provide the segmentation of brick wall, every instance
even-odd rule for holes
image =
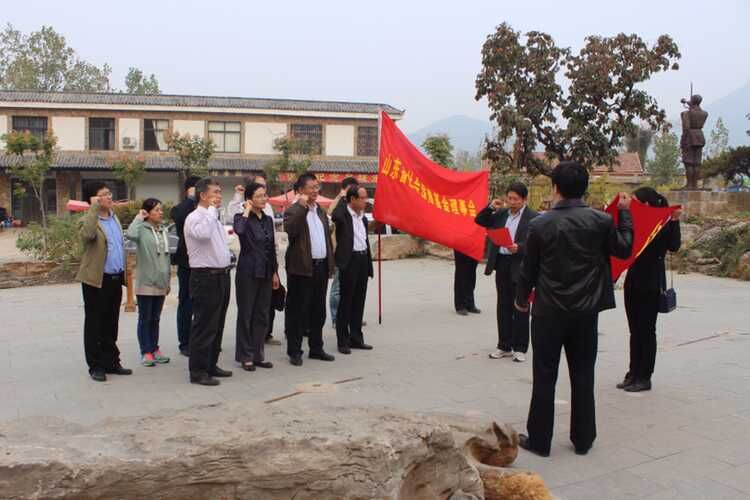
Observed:
[[[699,191],[669,191],[666,195],[671,204],[679,204],[683,206],[683,212],[687,215],[707,216],[737,212],[750,212],[750,192],[721,192]]]

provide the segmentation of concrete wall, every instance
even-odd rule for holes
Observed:
[[[679,204],[683,206],[683,211],[686,215],[709,216],[716,215],[721,213],[744,212],[750,212],[750,192],[720,192],[698,191],[669,191],[666,196],[671,204]]]
[[[179,202],[180,198],[179,178],[176,173],[168,172],[148,172],[136,186],[136,197],[141,200],[151,197],[156,198],[164,202],[170,202],[174,203]]]
[[[51,120],[51,128],[58,140],[58,148],[62,151],[84,151],[86,148],[86,118],[82,117],[58,116],[53,116]]]
[[[205,121],[199,120],[173,120],[172,127],[173,132],[181,134],[181,135],[188,134],[192,136],[198,136],[202,138],[206,136],[205,129]]]
[[[250,154],[274,154],[278,153],[273,148],[275,140],[287,134],[287,124],[274,122],[245,122],[245,148],[244,152]]]
[[[325,154],[328,156],[354,156],[354,141],[355,127],[348,125],[326,125],[325,136]]]
[[[118,149],[124,151],[139,151],[141,148],[140,142],[141,133],[140,128],[141,124],[141,120],[136,118],[120,118],[118,121],[118,145]],[[130,143],[129,147],[125,147],[125,138],[129,139]]]

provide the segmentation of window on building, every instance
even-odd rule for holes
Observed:
[[[291,124],[290,129],[291,137],[300,141],[304,141],[309,149],[310,154],[322,154],[322,125],[308,124]]]
[[[378,128],[373,126],[358,126],[357,141],[357,156],[377,156],[378,152]]]
[[[115,150],[115,124],[113,118],[89,118],[89,150]]]
[[[40,140],[44,138],[48,128],[48,121],[47,117],[25,116],[13,116],[12,121],[12,129],[18,132],[23,132],[28,131]]]
[[[144,119],[144,150],[149,151],[168,151],[168,146],[166,140],[166,136],[169,125],[169,120]]]
[[[216,147],[216,152],[221,152],[240,153],[241,122],[220,122],[210,121],[208,127],[209,137]]]

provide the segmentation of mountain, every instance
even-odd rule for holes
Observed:
[[[473,153],[478,152],[482,141],[487,133],[491,133],[491,126],[489,122],[473,118],[463,115],[455,115],[437,121],[416,131],[406,134],[415,145],[420,146],[425,138],[431,135],[444,134],[448,135],[455,150],[464,150]]]
[[[707,140],[710,136],[710,132],[719,117],[723,119],[725,125],[729,131],[729,142],[732,147],[750,144],[750,136],[748,136],[746,131],[750,129],[750,121],[746,116],[750,111],[750,80],[744,86],[704,107],[709,114],[708,121],[703,129]]]

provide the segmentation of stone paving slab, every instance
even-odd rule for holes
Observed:
[[[267,358],[275,363],[274,369],[245,373],[233,363],[235,304],[230,305],[221,366],[234,369],[234,376],[215,389],[187,384],[187,360],[176,353],[175,296],[168,298],[162,317],[161,348],[173,357],[170,364],[147,369],[139,365],[134,313],[121,314],[120,344],[124,364],[136,370],[132,377],[112,377],[103,385],[88,379],[83,358],[82,337],[83,312],[80,285],[57,285],[0,291],[0,420],[55,415],[78,423],[94,423],[109,416],[148,415],[193,406],[241,400],[265,401],[294,393],[300,385],[362,378],[332,386],[329,392],[300,394],[274,403],[303,411],[325,405],[363,405],[466,415],[511,423],[519,430],[524,430],[531,388],[531,362],[521,364],[486,357],[496,343],[494,280],[478,273],[477,300],[484,313],[460,318],[452,309],[452,263],[433,259],[411,259],[383,263],[384,323],[378,326],[375,281],[371,281],[366,312],[366,339],[376,350],[344,356],[335,351],[335,331],[328,324],[325,333],[326,348],[338,356],[334,364],[305,359],[303,368],[292,367],[286,359],[284,346],[267,347]],[[653,392],[628,394],[613,388],[625,372],[627,356],[627,327],[622,307],[601,316],[597,382],[598,439],[588,457],[576,457],[567,438],[570,394],[563,356],[556,400],[557,417],[551,458],[543,459],[521,451],[516,466],[538,471],[560,499],[649,498],[657,499],[750,498],[750,315],[747,308],[750,283],[687,274],[676,278],[680,306],[676,312],[660,317],[658,327],[659,347]],[[276,318],[275,335],[283,339],[283,318]]]

